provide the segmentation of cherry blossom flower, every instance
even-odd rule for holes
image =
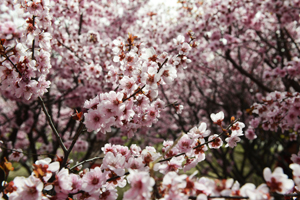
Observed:
[[[131,154],[134,156],[134,155],[139,156],[140,155],[142,151],[140,147],[135,144],[132,144],[130,147]]]
[[[240,191],[241,195],[245,197],[249,197],[249,199],[254,200],[260,199],[262,200],[266,200],[270,199],[269,193],[269,189],[266,184],[262,184],[256,188],[257,187],[253,184],[251,183],[247,183],[241,187]]]
[[[69,170],[65,168],[62,168],[56,175],[56,180],[54,182],[55,187],[55,191],[58,193],[69,193],[72,189],[72,182],[71,178],[69,174]]]
[[[293,163],[295,163],[300,164],[300,150],[296,156],[296,154],[292,154],[291,159]]]
[[[179,52],[179,54],[185,54],[193,48],[189,45],[189,44],[185,42],[186,43],[183,43],[181,48]]]
[[[121,37],[119,37],[113,41],[113,44],[117,47],[115,47],[112,49],[115,54],[119,54],[120,51],[125,51],[125,43]]]
[[[102,173],[102,172],[101,168],[97,167],[94,167],[96,168],[90,170],[90,171],[83,175],[82,180],[82,190],[87,191],[85,192],[90,192],[94,190],[96,190],[100,188],[105,184],[106,180],[105,175],[106,177],[106,173]]]
[[[156,153],[156,149],[152,147],[147,146],[141,153],[141,156],[143,160],[143,163],[148,166],[149,166],[149,163],[156,160],[157,159],[161,156],[161,154],[157,152]]]
[[[160,77],[160,76],[161,75],[157,74],[157,70],[156,66],[152,67],[152,66],[148,68],[147,73],[143,73],[143,75],[141,80],[145,85],[146,83],[147,88],[154,89],[154,90],[157,89],[157,82],[159,81]]]
[[[206,137],[210,135],[210,130],[206,130],[207,128],[207,126],[205,122],[202,122],[198,127],[196,126],[194,127],[187,133],[190,137],[195,139],[202,138]]]
[[[257,138],[257,136],[252,128],[253,127],[249,127],[246,131],[245,134],[246,138],[250,140],[253,140]]]
[[[18,162],[21,158],[23,156],[22,149],[14,149],[17,151],[13,151],[9,156],[9,160],[11,161],[15,161]],[[0,151],[1,153],[1,149]]]
[[[186,182],[187,175],[178,175],[176,172],[172,171],[170,172],[169,172],[164,176],[161,188],[164,192],[165,194],[164,199],[169,199],[167,200],[176,199],[188,199],[188,196],[181,192],[186,186],[187,183]]]
[[[50,41],[52,37],[50,33],[48,32],[43,32],[39,34],[37,38],[37,41],[39,45],[41,48],[46,50],[47,51],[51,50],[51,46]]]
[[[33,170],[37,178],[39,178],[43,177],[44,181],[48,181],[51,177],[53,173],[58,171],[60,166],[59,164],[60,163],[56,161],[52,163],[50,158],[45,158],[43,159],[37,160],[33,166],[34,166],[34,170]]]
[[[117,115],[122,112],[123,112],[125,108],[125,104],[123,102],[122,104],[122,99],[124,94],[122,93],[117,93],[113,91],[110,91],[107,95],[107,97],[110,102],[113,106],[113,112],[117,113],[115,114]]]
[[[288,176],[284,174],[282,168],[278,167],[274,170],[274,171],[272,174],[270,168],[265,168],[263,172],[264,178],[271,192],[276,192],[281,194],[285,194],[291,191],[294,186],[294,184],[293,180],[289,179],[288,180]]]
[[[232,148],[234,148],[241,139],[238,137],[244,135],[243,133],[236,130],[235,130],[231,133],[230,137],[229,137],[224,140],[228,143],[224,146],[227,147],[228,147],[228,146]]]
[[[300,165],[295,163],[292,164],[291,163],[289,167],[293,170],[293,178],[295,185],[298,191],[300,188]]]
[[[180,45],[184,43],[185,39],[183,35],[178,35],[176,39],[173,39],[173,41],[176,45]]]
[[[216,114],[212,113],[210,116],[213,122],[214,123],[220,125],[221,125],[221,124],[224,119],[224,115],[223,111],[220,111],[220,112]]]
[[[209,148],[213,148],[217,149],[221,147],[223,144],[223,142],[221,138],[216,134],[212,135],[208,138],[208,141],[213,141],[208,144]]]
[[[128,169],[130,174],[128,175],[127,179],[131,186],[131,188],[127,191],[124,194],[124,198],[125,200],[134,199],[150,199],[152,190],[155,183],[154,179],[151,177],[150,177],[148,172],[139,172],[134,170]]]
[[[136,169],[140,169],[139,170],[143,168],[145,168],[145,164],[143,163],[143,159],[140,157],[130,157],[127,163],[126,164],[126,168]]]
[[[191,150],[192,152],[192,145],[193,147],[196,141],[194,139],[190,139],[190,137],[186,134],[182,136],[179,140],[176,146],[179,150],[180,152],[189,153]]]
[[[120,176],[124,175],[125,171],[124,167],[125,161],[125,157],[118,153],[116,156],[111,152],[107,152],[103,160],[103,165],[102,163],[101,169],[107,170],[108,169],[115,172],[118,176]]]
[[[174,106],[176,110],[177,115],[178,114],[181,114],[184,107],[183,105],[176,105]]]
[[[100,108],[95,109],[97,110],[89,110],[88,113],[86,113],[84,114],[85,118],[85,124],[89,132],[90,131],[94,131],[92,130],[98,131],[102,128],[103,128],[105,123],[107,119],[105,117],[102,113]]]
[[[177,172],[178,172],[179,169],[182,169],[182,164],[185,160],[183,156],[177,156],[179,157],[174,157],[169,161],[165,164],[160,164],[162,165],[158,166],[159,172],[161,172],[161,173],[165,174],[172,171]]]
[[[14,184],[17,188],[17,190],[9,195],[9,199],[15,200],[22,199],[32,199],[41,200],[42,198],[42,191],[44,186],[43,182],[39,179],[33,176],[29,176],[28,178],[22,177],[17,177],[13,180]]]
[[[75,199],[116,199],[118,195],[116,187],[124,187],[126,183],[125,176],[107,182],[109,178],[121,175],[130,167],[128,179],[132,188],[124,194],[124,199],[151,199],[156,173],[152,173],[152,162],[160,157],[160,153],[153,147],[142,148],[132,144],[129,150],[126,146],[106,144],[106,142],[131,144],[128,138],[137,135],[133,140],[142,138],[141,145],[154,144],[171,134],[175,136],[179,129],[189,129],[200,120],[208,122],[206,115],[207,106],[211,106],[210,110],[221,107],[231,113],[236,113],[251,124],[245,134],[248,139],[256,139],[255,129],[262,125],[263,130],[290,132],[290,139],[295,139],[299,129],[300,98],[297,87],[300,71],[300,64],[295,44],[299,39],[297,30],[299,25],[298,1],[247,1],[234,4],[230,1],[219,0],[198,2],[188,1],[178,7],[179,16],[161,17],[162,10],[158,9],[145,15],[148,11],[140,1],[120,1],[120,6],[106,1],[30,0],[15,0],[16,6],[8,0],[1,4],[0,32],[1,38],[0,48],[1,104],[0,127],[4,143],[0,147],[11,149],[37,147],[37,153],[51,152],[61,154],[58,142],[60,138],[54,137],[45,117],[36,101],[37,96],[42,97],[51,84],[51,90],[43,97],[50,115],[67,148],[76,141],[73,151],[85,151],[88,144],[103,144],[102,151],[105,155],[101,167],[83,169],[78,175],[65,168],[69,162],[58,173],[59,163],[48,158],[37,161],[33,166],[33,173],[28,179],[15,177],[16,186],[5,186],[11,199],[66,199],[70,196]],[[272,175],[269,168],[263,172],[267,183],[257,187],[247,184],[239,190],[239,185],[231,180],[214,181],[203,177],[199,179],[177,174],[178,170],[183,168],[185,172],[206,158],[207,140],[209,148],[220,148],[223,143],[222,138],[215,134],[210,136],[206,123],[201,123],[177,141],[165,141],[163,145],[163,157],[170,160],[157,163],[153,168],[162,172],[163,180],[157,191],[163,199],[186,199],[196,195],[198,200],[217,195],[242,195],[251,199],[271,199],[269,192],[288,192],[292,182],[278,169]],[[66,111],[82,107],[83,103],[84,125],[90,133],[74,137],[79,122],[72,121]],[[234,147],[241,140],[243,123],[237,122],[230,127],[226,147]],[[262,101],[253,105],[253,116],[244,115],[240,108],[254,101]],[[210,114],[212,122],[222,127],[225,113]],[[236,65],[255,75],[256,82],[244,77]],[[54,193],[43,191],[55,172],[55,179],[52,183],[55,187]],[[299,166],[293,163],[294,180],[299,190]],[[128,40],[118,37],[134,30],[140,36],[134,42],[131,33]],[[288,48],[277,49],[277,38],[287,39]],[[8,17],[15,18],[11,11],[16,11],[22,19],[23,28]],[[253,94],[259,91],[268,91],[274,89],[287,92],[269,92],[264,98],[262,93]],[[15,133],[18,128],[15,141],[6,143]],[[242,28],[246,31],[236,31],[233,23]],[[190,28],[188,36],[178,35]],[[17,159],[17,155],[10,154],[10,160]],[[293,155],[292,160],[296,163],[299,156]],[[164,25],[175,21],[175,27]],[[245,97],[242,101],[234,97],[239,95]],[[169,105],[164,109],[163,97]],[[182,105],[173,102],[180,99]],[[274,53],[284,51],[280,56]],[[232,166],[228,166],[225,170],[229,171]],[[234,8],[228,12],[229,6]]]
[[[70,174],[71,182],[72,182],[71,186],[72,188],[71,192],[74,193],[79,192],[77,191],[81,190],[82,184],[82,180],[79,175],[75,174]]]
[[[158,58],[158,54],[157,56],[155,49],[154,51],[154,48],[147,48],[143,50],[144,52],[141,57],[142,58],[150,62],[153,61],[151,62],[156,62]]]
[[[138,87],[135,82],[136,82],[133,77],[124,76],[120,81],[120,88],[123,89],[129,94],[133,93],[137,88]]]
[[[117,199],[118,196],[117,189],[113,188],[109,189],[111,188],[105,188],[107,189],[102,189],[102,190],[99,196],[99,200],[113,200]]]

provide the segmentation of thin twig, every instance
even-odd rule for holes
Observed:
[[[242,74],[249,78],[261,88],[266,91],[268,92],[272,92],[272,90],[266,86],[261,82],[253,76],[240,66],[236,63],[230,55],[231,50],[227,50],[225,53],[225,54],[224,58],[229,60],[235,69],[236,69]]]
[[[85,164],[83,163],[92,162],[99,159],[103,159],[103,157],[93,157],[95,158],[88,159],[81,162],[77,164],[70,168],[70,170],[72,170],[79,166]]]
[[[249,197],[237,196],[207,196],[208,199],[220,198],[227,199],[249,199]],[[197,197],[195,196],[190,196],[189,199],[197,199]]]
[[[25,155],[29,155],[29,153],[26,153],[26,152],[13,149],[7,148],[3,146],[0,147],[3,149],[4,149],[15,152],[22,153]],[[47,155],[47,156],[52,154],[46,153],[36,154],[30,153],[30,155],[37,155],[38,156],[43,155]]]
[[[120,178],[121,176],[114,176],[114,177],[107,179],[106,182],[107,182]],[[127,172],[122,176],[129,175],[131,173]]]
[[[4,55],[6,59],[7,60],[12,64],[15,69],[19,74],[21,77],[22,75],[22,74],[18,69],[16,66],[5,53]]]
[[[62,139],[56,129],[51,118],[51,117],[48,112],[42,98],[39,96],[38,98],[43,110],[43,112],[44,112],[51,127],[51,128],[58,140],[60,145],[64,152],[65,154],[68,151],[63,142]]]
[[[143,90],[143,88],[147,85],[145,85],[141,88],[140,88],[135,92],[127,98],[123,100],[123,102],[127,101],[129,99],[134,96],[138,93]]]
[[[82,121],[80,121],[80,125],[74,137],[71,145],[69,149],[68,148],[69,153],[73,148],[80,134],[81,134],[84,127],[84,125]]]
[[[81,35],[82,26],[83,18],[83,14],[80,14],[80,18],[79,25],[78,35]]]
[[[33,39],[32,44],[32,60],[34,60],[34,49],[35,43],[35,39]],[[32,24],[34,28],[35,25],[35,17],[37,17],[33,15],[33,21]]]
[[[90,63],[86,61],[77,55],[72,49],[61,42],[57,39],[58,42],[64,47],[73,53],[74,53],[75,56],[80,60],[88,64]]]
[[[71,152],[80,134],[81,134],[84,127],[84,125],[82,121],[80,121],[80,125],[75,135],[69,148],[66,152],[63,153],[65,153],[64,158],[62,162],[61,167],[65,166],[68,160],[69,155]]]
[[[163,66],[164,64],[165,66],[165,64],[168,60],[168,58],[166,58],[164,62],[162,64],[158,63],[159,68],[157,72],[158,74],[160,70]]]
[[[288,30],[285,28],[284,29],[284,30],[289,38],[291,39],[295,46],[298,51],[299,54],[300,52],[300,50],[297,44],[293,38],[290,34]]]

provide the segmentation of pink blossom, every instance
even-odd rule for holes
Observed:
[[[149,61],[149,62],[153,61],[151,62],[156,62],[157,58],[158,54],[157,56],[155,49],[154,51],[154,48],[147,48],[143,50],[145,52],[142,54],[142,58]]]
[[[125,161],[125,157],[118,153],[116,156],[111,152],[107,152],[103,160],[103,165],[102,163],[101,169],[107,170],[108,169],[115,172],[118,176],[120,176],[124,175],[125,171],[124,167]]]
[[[169,161],[167,161],[166,165],[165,163],[160,165],[159,167],[158,165],[159,172],[161,172],[161,173],[165,174],[172,171],[177,172],[178,172],[179,169],[182,169],[182,164],[185,160],[183,156],[179,156],[178,157],[174,157]]]
[[[56,174],[55,187],[55,191],[58,193],[69,193],[72,189],[72,182],[71,178],[69,174],[69,170],[65,168],[63,168]]]
[[[176,45],[180,45],[184,43],[185,39],[183,35],[178,35],[176,39],[173,39],[173,41]]]
[[[125,200],[138,199],[150,199],[152,193],[153,187],[155,183],[154,179],[151,177],[150,176],[148,172],[140,172],[129,169],[129,173],[130,173],[127,178],[128,182],[130,183],[131,187],[129,190],[124,193],[124,198]]]
[[[296,156],[296,154],[292,154],[291,159],[293,163],[295,163],[300,164],[300,150]]]
[[[281,194],[285,194],[291,191],[294,186],[294,184],[293,180],[289,179],[288,180],[288,176],[284,174],[282,168],[278,167],[274,170],[274,171],[272,174],[270,168],[265,168],[263,172],[264,178],[271,192],[276,192]]]
[[[17,190],[9,195],[9,199],[15,200],[24,199],[32,199],[41,200],[42,198],[43,182],[39,179],[31,175],[27,178],[23,177],[17,177],[13,180],[14,184],[17,188]]]
[[[164,176],[162,184],[162,189],[166,189],[166,193],[164,199],[169,199],[167,200],[176,199],[188,199],[188,196],[182,193],[181,191],[185,188],[187,183],[186,182],[187,175],[178,175],[176,172],[172,171],[173,172],[169,172]]]
[[[125,157],[126,160],[128,160],[128,157],[129,159],[131,153],[130,152],[129,148],[127,146],[117,145],[116,146],[116,151],[120,154]]]
[[[82,180],[79,175],[75,174],[70,174],[71,182],[72,182],[71,186],[72,188],[71,193],[75,193],[79,191],[80,189],[81,191],[82,184]]]
[[[179,140],[176,146],[180,152],[188,153],[188,152],[192,151],[192,145],[193,147],[196,141],[194,139],[190,139],[190,137],[186,134],[182,136]]]
[[[235,130],[231,133],[230,137],[229,137],[224,140],[228,143],[224,146],[227,147],[228,147],[228,146],[232,148],[234,148],[241,139],[238,137],[243,135],[243,133]]]
[[[298,191],[300,188],[300,165],[295,163],[292,164],[291,163],[289,167],[293,170],[293,179],[295,184],[297,188]]]
[[[88,100],[86,100],[83,107],[89,109],[96,109],[98,105],[100,102],[100,96],[96,96],[95,98]]]
[[[246,130],[245,135],[247,139],[252,140],[257,138],[257,136],[254,131],[252,127],[250,127]]]
[[[136,155],[136,156],[140,155],[142,150],[141,149],[140,147],[135,144],[133,144],[130,146],[130,150],[132,154],[132,155]]]
[[[179,54],[185,54],[191,50],[192,49],[190,45],[189,44],[185,42],[186,43],[183,43],[179,52]]]
[[[147,72],[143,73],[142,76],[142,80],[141,78],[142,83],[146,84],[146,87],[150,89],[155,89],[153,90],[157,89],[157,83],[160,79],[160,74],[157,74],[157,67],[155,63],[150,67],[148,67]]]
[[[213,141],[208,144],[208,145],[210,148],[214,148],[216,149],[220,148],[223,144],[223,142],[221,138],[216,134],[212,135],[208,138],[208,141]]]
[[[99,196],[99,200],[113,200],[117,199],[118,196],[117,189],[113,188],[110,189],[108,188],[104,189],[101,190],[103,191],[101,191]]]
[[[9,159],[10,161],[14,161],[18,162],[21,158],[23,156],[22,149],[15,149],[15,151],[11,151],[13,152],[9,155]]]
[[[220,125],[221,125],[221,124],[224,119],[224,115],[223,111],[220,111],[220,112],[216,114],[212,113],[210,116],[213,122],[214,123]]]
[[[83,175],[82,180],[82,190],[86,191],[87,192],[91,192],[100,188],[105,184],[106,180],[105,175],[107,174],[102,172],[101,168],[97,167],[94,167],[96,168],[90,170],[90,171]]]
[[[37,38],[38,43],[41,48],[47,50],[47,51],[51,50],[51,48],[50,39],[52,38],[49,32],[42,32],[44,33],[40,33]]]
[[[206,130],[207,128],[207,126],[205,122],[202,122],[198,127],[196,126],[191,129],[187,134],[192,138],[202,138],[206,137],[210,135],[210,130]]]
[[[130,94],[134,92],[137,88],[136,82],[133,77],[124,76],[120,81],[120,88],[125,90],[126,93]]]
[[[266,184],[262,184],[256,188],[257,187],[253,184],[251,183],[247,183],[241,187],[240,191],[241,195],[245,197],[249,197],[250,200],[258,200],[256,199],[266,200],[270,199],[269,193],[269,189]]]
[[[97,110],[92,110],[90,109],[87,114],[86,112],[84,115],[85,117],[85,124],[89,132],[90,131],[94,131],[92,130],[98,131],[102,128],[103,128],[106,121],[107,120],[103,114],[103,113],[100,108],[95,109]]]
[[[142,158],[140,157],[130,157],[127,163],[126,164],[126,168],[137,169],[141,169],[145,167],[145,165]]]
[[[156,160],[157,159],[161,156],[160,153],[156,152],[156,149],[152,147],[147,146],[146,149],[145,149],[141,152],[141,156],[143,160],[143,163],[148,166],[149,166],[149,163]]]
[[[44,175],[43,177],[44,181],[48,181],[51,178],[52,174],[53,173],[58,171],[60,166],[59,164],[60,163],[56,161],[52,163],[50,158],[45,158],[43,159],[37,160],[34,167],[38,169],[39,168],[41,168],[45,174]]]

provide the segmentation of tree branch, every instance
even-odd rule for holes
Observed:
[[[51,118],[51,117],[48,112],[42,98],[39,96],[38,98],[43,110],[43,112],[44,112],[49,123],[51,128],[59,142],[60,145],[64,152],[65,154],[68,151],[63,142],[62,139],[56,129]]]
[[[227,50],[225,54],[225,58],[227,58],[232,64],[234,68],[235,68],[242,74],[249,78],[259,86],[259,87],[268,92],[272,92],[272,90],[264,85],[250,74],[246,71],[234,61],[230,55],[230,50]]]

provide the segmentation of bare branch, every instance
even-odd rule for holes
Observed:
[[[65,154],[68,151],[63,142],[62,139],[56,129],[51,118],[51,117],[48,112],[42,98],[39,96],[38,98],[41,105],[44,113],[45,113],[47,119],[51,127],[51,128],[58,140],[60,145],[64,152]]]

